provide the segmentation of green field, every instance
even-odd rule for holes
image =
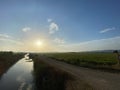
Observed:
[[[84,52],[82,53],[50,53],[45,55],[51,58],[55,58],[54,59],[66,62],[72,64],[80,66],[92,67],[101,66],[112,66],[116,64],[117,64],[117,58],[116,54],[112,53],[102,53],[98,52],[100,53],[96,52],[97,53],[93,52],[89,52],[89,53]]]

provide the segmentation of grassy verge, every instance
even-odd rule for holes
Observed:
[[[1,77],[3,73],[4,73],[14,64],[21,58],[23,57],[23,54],[10,52],[0,52],[0,75]]]
[[[92,87],[82,81],[80,81],[80,79],[75,78],[75,77],[68,74],[68,73],[58,69],[59,68],[53,67],[43,62],[35,55],[35,57],[32,57],[34,61],[34,77],[36,90],[93,90]]]
[[[57,60],[66,62],[67,63],[79,66],[92,68],[97,69],[105,70],[113,72],[117,72],[120,71],[120,67],[116,65],[117,63],[117,61],[116,54],[110,53],[48,53],[50,54],[45,54],[46,56]]]

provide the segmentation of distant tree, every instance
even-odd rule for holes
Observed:
[[[114,50],[113,53],[117,53],[118,55],[118,50]]]
[[[118,63],[120,66],[120,55],[118,51],[119,50],[114,50],[113,53],[115,53],[117,56]]]

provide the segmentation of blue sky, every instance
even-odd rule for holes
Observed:
[[[82,51],[112,49],[120,49],[120,42],[119,44],[120,38],[120,4],[119,6],[120,1],[118,0],[0,0],[0,43],[1,47],[0,50],[26,51],[38,51],[42,52],[43,51],[47,52],[52,51]],[[33,45],[36,40],[42,41],[43,45],[44,46],[40,46],[37,48]]]

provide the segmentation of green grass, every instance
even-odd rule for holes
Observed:
[[[108,66],[106,67],[112,66],[116,64],[117,64],[117,59],[116,54],[112,53],[102,53],[88,52],[85,52],[81,53],[54,53],[44,54],[47,56],[51,58],[53,58],[57,60],[66,62],[72,64],[80,66],[91,67],[104,67]]]

